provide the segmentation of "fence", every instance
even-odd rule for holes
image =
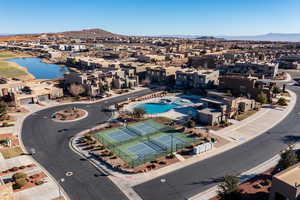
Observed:
[[[188,141],[183,141],[182,139],[182,143],[176,144],[175,147],[170,145],[171,146],[166,146],[162,144],[159,144],[159,146],[163,146],[165,148],[161,148],[161,151],[157,151],[157,153],[147,155],[142,158],[138,158],[134,155],[123,151],[122,149],[122,145],[125,145],[134,142],[134,141],[141,142],[141,143],[147,141],[152,143],[157,144],[157,141],[155,141],[151,140],[151,136],[161,133],[162,132],[158,131],[147,135],[128,139],[128,140],[123,141],[115,143],[109,141],[104,134],[95,134],[92,136],[96,139],[108,149],[115,153],[115,154],[126,162],[130,167],[134,168],[138,166],[147,162],[150,162],[160,157],[166,156],[172,153],[187,147],[193,144],[195,144],[200,141],[196,139],[189,138]]]

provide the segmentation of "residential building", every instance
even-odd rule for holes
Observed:
[[[299,200],[300,198],[300,164],[297,164],[273,176],[272,181],[272,185],[269,200],[281,200],[285,199],[292,200]]]
[[[203,70],[189,69],[183,70],[183,69],[179,71],[176,71],[176,87],[179,88],[206,88],[214,85],[218,85],[219,75],[219,71],[217,70]]]
[[[168,83],[172,84],[175,82],[176,72],[177,71],[181,69],[177,67],[148,67],[147,70],[146,75],[146,79],[151,80],[149,81],[161,84],[165,84]]]
[[[242,113],[247,112],[256,108],[257,106],[255,100],[239,97],[237,98],[227,94],[213,90],[209,90],[207,93],[207,97],[199,99],[203,104],[197,110],[197,118],[200,122],[211,126],[218,125],[223,122],[229,120],[227,119],[233,118]]]
[[[262,79],[266,79],[266,78],[270,79],[274,79],[276,76],[278,72],[278,64],[270,63],[256,63],[245,62],[241,63],[237,63],[233,65],[224,66],[219,68],[221,75],[249,75],[258,77]]]
[[[113,80],[113,74],[110,72],[106,73],[98,71],[90,71],[92,72],[80,73],[75,72],[67,73],[64,76],[64,80],[65,88],[68,88],[71,84],[75,84],[82,85],[85,90],[85,95],[90,96],[95,96],[100,95],[106,91],[107,91],[112,88],[111,87]]]
[[[256,77],[248,76],[240,76],[234,75],[232,76],[221,76],[219,80],[219,89],[231,92],[233,96],[244,96],[250,98],[256,99],[258,95],[262,93],[262,92],[266,94],[270,102],[272,99],[272,91],[273,87],[277,84],[274,82],[269,82],[261,80]]]

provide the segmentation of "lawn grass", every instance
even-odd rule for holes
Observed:
[[[6,61],[0,61],[0,77],[3,78],[16,78],[20,79],[25,80],[33,79],[33,76],[24,68],[15,63]]]
[[[12,147],[14,148],[0,149],[0,153],[2,154],[5,159],[14,158],[12,157],[20,156],[23,152],[21,148],[19,147]]]
[[[0,59],[11,59],[19,57],[15,54],[11,52],[3,51],[1,51],[0,54]]]

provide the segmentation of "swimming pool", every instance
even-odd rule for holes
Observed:
[[[143,108],[146,112],[148,114],[154,114],[163,113],[168,111],[180,105],[173,103],[168,104],[154,103],[143,103],[145,104],[141,104],[136,107],[141,108]]]

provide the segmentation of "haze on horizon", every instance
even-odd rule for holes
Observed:
[[[210,35],[214,36],[227,35],[225,36],[257,35],[269,33],[300,33],[300,26],[297,25],[300,18],[300,0],[242,0],[228,0],[224,1],[218,0],[190,0],[186,1],[174,0],[150,0],[145,1],[135,0],[126,1],[120,0],[113,0],[109,1],[99,0],[76,1],[66,0],[55,0],[49,1],[27,0],[26,3],[21,1],[12,1],[0,0],[0,32],[9,34],[30,33],[56,32],[94,28],[100,28],[115,33],[129,35]]]

